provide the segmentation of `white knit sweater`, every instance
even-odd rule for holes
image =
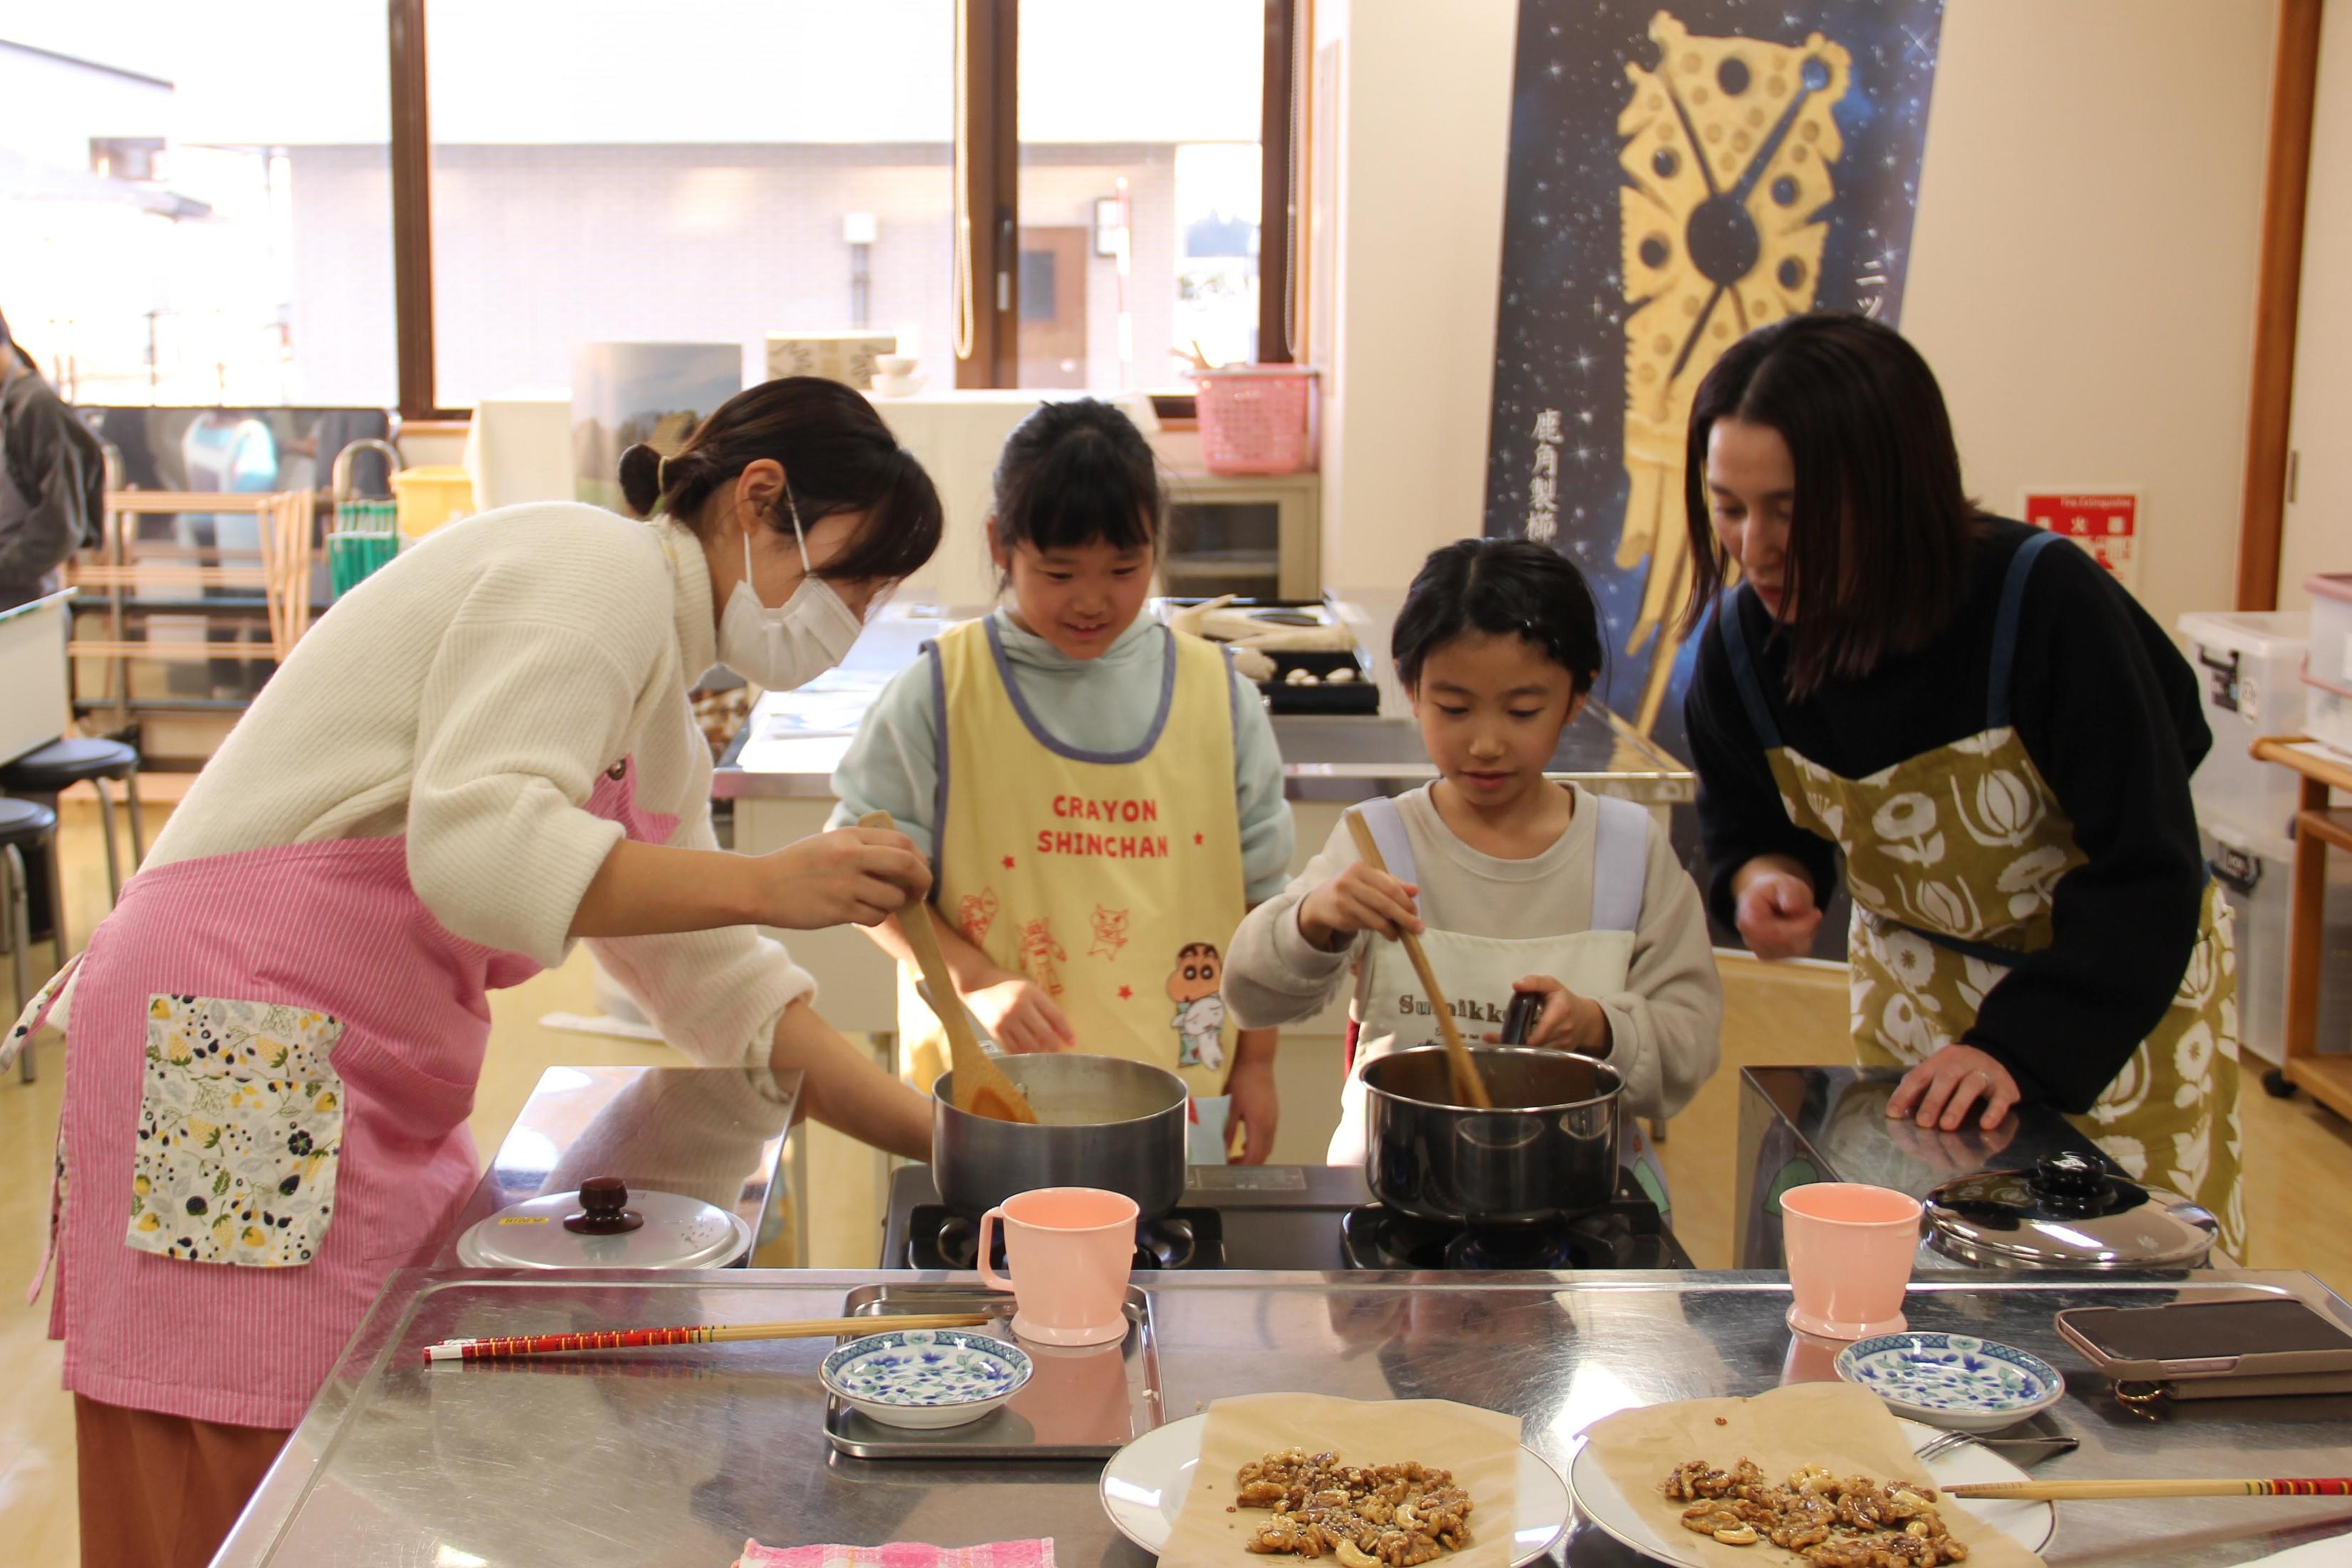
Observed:
[[[603,773],[634,757],[637,809],[678,817],[670,844],[711,850],[709,751],[687,702],[688,684],[716,658],[712,588],[699,543],[674,523],[640,524],[584,504],[542,503],[493,510],[437,531],[343,598],[314,625],[206,766],[153,847],[152,865],[300,843],[405,834],[409,878],[425,907],[451,933],[551,966],[562,962],[578,902],[624,829],[582,808]],[[814,984],[776,942],[739,927],[691,933],[593,941],[592,949],[675,1046],[704,1063],[764,1062],[775,1019]]]

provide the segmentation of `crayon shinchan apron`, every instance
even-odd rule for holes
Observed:
[[[1079,1051],[1139,1060],[1177,1072],[1192,1094],[1192,1163],[1225,1163],[1230,1104],[1224,1093],[1236,1035],[1220,995],[1224,951],[1246,910],[1235,781],[1234,689],[1223,654],[1209,642],[1161,629],[1168,649],[1156,715],[1139,744],[1124,753],[1087,752],[1055,739],[1017,689],[992,617],[950,628],[931,647],[941,743],[935,902],[942,916],[1002,969],[1028,976],[1066,1014]],[[925,1089],[946,1067],[938,1023],[902,973],[900,1015],[910,1077]]]
[[[2023,591],[2034,559],[2055,537],[2045,534],[2022,543],[2009,567],[1996,624],[1984,730],[1858,780],[1840,776],[1785,745],[1764,698],[1736,603],[1727,600],[1717,613],[1735,680],[1793,824],[1841,847],[1853,906],[1850,931],[1851,1025],[1857,1058],[1866,1065],[1910,1067],[1959,1038],[1973,1026],[1984,997],[2021,956],[2050,945],[2054,887],[2085,859],[2069,818],[2011,723],[2011,689]],[[2172,1005],[2086,1114],[2068,1118],[2134,1179],[2191,1197],[2221,1220],[2223,1250],[2241,1257],[2243,1240],[2235,963],[2227,908],[2209,881],[2197,939]]]
[[[1596,997],[1624,992],[1645,894],[1650,817],[1646,809],[1630,801],[1578,793],[1577,808],[1596,810],[1592,903],[1589,929],[1572,933],[1517,939],[1486,938],[1441,928],[1443,911],[1423,910],[1428,927],[1420,939],[1466,1040],[1501,1030],[1518,978],[1538,974],[1552,976],[1580,995]],[[1360,1165],[1366,1158],[1366,1091],[1360,1073],[1366,1063],[1395,1051],[1444,1043],[1414,970],[1400,943],[1376,939],[1366,945],[1369,984],[1360,987],[1340,1121],[1327,1150],[1327,1163]],[[1378,797],[1358,808],[1371,829],[1391,877],[1417,885],[1415,858],[1401,812],[1392,798]],[[1661,1166],[1637,1120],[1620,1104],[1620,1160],[1665,1216],[1670,1202]]]
[[[294,1427],[391,1271],[427,1258],[478,1178],[468,1123],[490,1026],[487,991],[516,984],[539,971],[532,959],[458,938],[438,923],[409,881],[404,836],[304,842],[148,867],[132,879],[82,953],[41,991],[0,1047],[0,1064],[42,1023],[71,975],[61,1115],[43,1279],[57,1265],[49,1334],[63,1341],[66,1386],[108,1405],[276,1430]],[[603,776],[583,805],[640,842],[667,843],[677,819],[637,807],[634,759],[625,758]]]

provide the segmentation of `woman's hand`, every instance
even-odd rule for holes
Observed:
[[[1734,876],[1735,921],[1750,952],[1760,960],[1774,961],[1802,957],[1810,952],[1822,918],[1811,882],[1796,862],[1782,856],[1765,856],[1750,860]]]
[[[1237,1034],[1234,1062],[1227,1081],[1232,1124],[1242,1131],[1245,1141],[1234,1163],[1246,1165],[1265,1164],[1271,1155],[1279,1120],[1279,1105],[1273,1064],[1276,1031],[1242,1031]]]
[[[804,838],[755,859],[761,924],[809,931],[849,922],[870,927],[927,897],[931,881],[928,864],[905,834],[848,826]]]
[[[1425,930],[1417,911],[1417,889],[1359,860],[1307,894],[1297,908],[1299,931],[1311,945],[1327,952],[1338,952],[1357,932],[1369,931],[1393,940],[1408,931],[1418,936]]]
[[[1940,1048],[1902,1079],[1888,1104],[1887,1116],[1897,1119],[1915,1117],[1918,1125],[1953,1131],[1961,1127],[1980,1098],[1984,1107],[1979,1124],[1987,1131],[2000,1126],[2021,1096],[2014,1079],[1997,1058],[1976,1047],[1956,1043]]]
[[[1607,1058],[1612,1046],[1612,1031],[1606,1013],[1597,1003],[1569,989],[1563,983],[1550,976],[1538,975],[1517,980],[1512,986],[1516,994],[1540,994],[1546,999],[1523,1044],[1532,1047],[1569,1051],[1596,1058]],[[1499,1032],[1485,1035],[1486,1044],[1503,1044]]]
[[[963,994],[964,1000],[999,1046],[1007,1052],[1033,1054],[1068,1050],[1076,1043],[1066,1016],[1041,987],[1024,976],[999,972],[999,979]]]

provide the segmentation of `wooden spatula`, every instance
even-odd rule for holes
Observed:
[[[1417,937],[1408,930],[1401,934],[1402,944],[1432,1006],[1446,1048],[1450,1078],[1454,1094],[1470,1107],[1491,1110],[1494,1103],[1436,980],[1432,966]],[[1389,872],[1370,824],[1354,809],[1345,815],[1361,860],[1376,870]]]
[[[1038,1117],[1019,1087],[983,1051],[973,1034],[931,924],[928,905],[917,904],[902,910],[899,923],[915,955],[950,1046],[953,1105],[961,1111],[997,1120],[1034,1124]],[[860,827],[895,831],[895,822],[887,812],[875,812],[859,818]]]

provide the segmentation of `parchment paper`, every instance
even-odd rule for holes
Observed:
[[[1244,1464],[1292,1447],[1336,1453],[1343,1463],[1371,1465],[1413,1461],[1449,1471],[1472,1500],[1470,1548],[1438,1559],[1444,1568],[1508,1568],[1517,1512],[1519,1418],[1444,1400],[1361,1402],[1303,1394],[1273,1394],[1220,1400],[1209,1406],[1202,1436],[1201,1461],[1160,1561],[1171,1564],[1228,1564],[1268,1568],[1297,1559],[1247,1553],[1244,1545],[1272,1516],[1265,1510],[1225,1510],[1235,1503],[1237,1472]]]
[[[1780,1387],[1756,1397],[1690,1400],[1620,1412],[1593,1425],[1587,1436],[1593,1457],[1620,1490],[1661,1535],[1694,1550],[1713,1568],[1781,1568],[1802,1559],[1766,1542],[1751,1547],[1731,1547],[1684,1529],[1680,1521],[1685,1505],[1662,1497],[1657,1485],[1675,1466],[1696,1458],[1727,1469],[1744,1456],[1777,1481],[1805,1465],[1823,1466],[1837,1474],[1929,1482],[1928,1468],[1914,1455],[1893,1415],[1874,1394],[1847,1384],[1806,1384]],[[1938,1510],[1949,1531],[1969,1546],[1969,1568],[2042,1568],[2042,1560],[1974,1518],[1959,1503],[1939,1502]]]

